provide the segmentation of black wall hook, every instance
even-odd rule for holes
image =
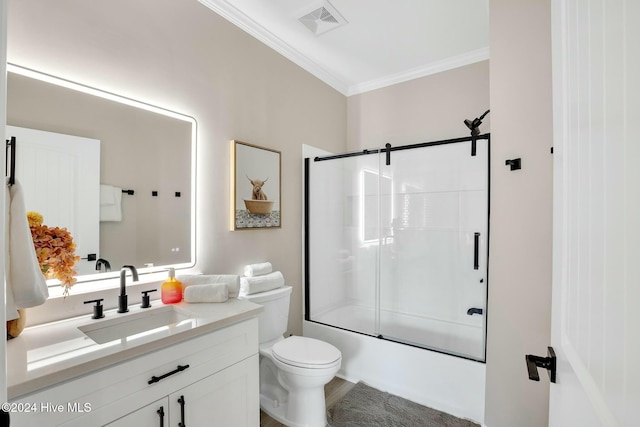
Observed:
[[[505,161],[505,165],[509,165],[510,166],[510,170],[512,171],[521,169],[521,158],[515,158],[517,159],[513,159],[507,160]]]

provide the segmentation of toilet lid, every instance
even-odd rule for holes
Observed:
[[[272,352],[273,356],[283,363],[295,366],[310,368],[323,368],[327,365],[333,364],[341,358],[341,354],[339,350],[331,344],[312,338],[296,336],[291,336],[275,344],[272,348]]]

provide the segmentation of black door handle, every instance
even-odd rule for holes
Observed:
[[[179,399],[178,398],[178,402],[180,405],[180,413],[181,421],[178,425],[180,426],[178,427],[186,427],[185,418],[185,410],[184,412],[185,402],[184,395],[181,395]]]
[[[164,416],[165,414],[163,406],[162,406],[156,411],[159,416],[160,423],[160,427],[164,427]]]
[[[151,384],[156,383],[170,376],[189,368],[190,365],[178,365],[176,369],[170,372],[164,374],[158,377],[159,376],[152,376],[152,377],[148,382],[148,384]]]
[[[548,357],[544,357],[532,355],[525,355],[526,363],[528,371],[529,379],[534,381],[538,381],[540,380],[537,367],[541,367],[547,369],[550,377],[550,382],[555,383],[556,381],[556,363],[557,363],[555,351],[552,347],[548,347]]]

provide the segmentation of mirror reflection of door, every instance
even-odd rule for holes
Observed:
[[[25,207],[27,211],[35,211],[43,215],[45,226],[67,228],[73,237],[76,244],[76,254],[82,258],[74,267],[79,275],[95,273],[95,261],[87,261],[88,254],[98,254],[100,241],[99,236],[99,210],[100,144],[99,140],[12,126],[7,126],[7,139],[12,136],[16,136],[16,178],[22,187],[25,199]]]

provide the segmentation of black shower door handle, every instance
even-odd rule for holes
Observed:
[[[474,236],[474,270],[478,270],[479,268],[479,245],[480,233],[475,231]]]

